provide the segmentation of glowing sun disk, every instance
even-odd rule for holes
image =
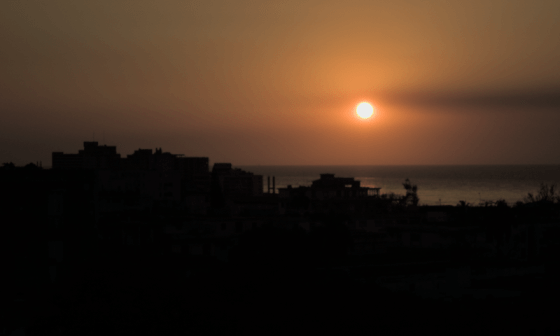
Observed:
[[[366,119],[372,116],[374,111],[374,110],[371,104],[365,102],[361,102],[358,106],[357,105],[356,112],[360,118]]]

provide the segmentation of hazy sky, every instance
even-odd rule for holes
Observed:
[[[49,166],[51,151],[77,152],[85,141],[95,140],[116,146],[123,157],[136,149],[162,147],[165,151],[192,156],[208,156],[212,162],[231,162],[235,165],[258,164],[491,164],[560,163],[560,1],[397,1],[279,1],[169,1],[21,1],[5,0],[0,2],[0,161],[21,164],[38,160]],[[369,101],[377,108],[375,117],[364,121],[355,117],[355,106],[362,101]]]

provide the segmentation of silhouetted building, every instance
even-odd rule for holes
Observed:
[[[209,161],[207,157],[186,157],[180,154],[172,154],[168,152],[164,152],[160,149],[156,149],[154,154],[151,149],[138,149],[132,155],[128,155],[127,158],[122,160],[123,162],[122,166],[124,170],[131,171],[154,171],[163,175],[172,172],[178,172],[181,180],[181,194],[206,194],[210,192],[210,182]]]
[[[0,211],[2,215],[1,243],[7,254],[3,272],[6,276],[9,284],[3,287],[9,292],[20,292],[31,297],[57,283],[79,264],[92,255],[96,233],[97,210],[95,204],[95,173],[85,170],[65,171],[21,168],[12,170],[0,170]]]
[[[52,152],[52,168],[55,169],[118,169],[120,165],[120,154],[116,154],[116,146],[99,146],[97,142],[84,142],[84,149],[80,150],[78,154],[65,154],[62,152]]]
[[[353,178],[344,178],[334,177],[334,174],[321,174],[320,179],[313,181],[311,187],[306,187],[292,188],[290,185],[286,188],[278,188],[280,197],[287,198],[296,195],[303,195],[312,200],[322,200],[334,198],[362,198],[370,196],[379,196],[380,188],[361,187],[360,181],[357,181]]]
[[[184,180],[184,190],[188,195],[199,194],[197,195],[210,193],[211,181],[211,177],[209,169],[209,159],[206,157],[190,157],[176,156],[176,169],[182,172],[182,176]]]
[[[137,149],[132,155],[128,155],[123,161],[123,168],[127,170],[151,170],[153,166],[153,153],[152,149]]]
[[[244,171],[240,169],[234,169],[230,163],[215,163],[212,172],[212,177],[217,185],[219,186],[223,196],[227,198],[245,196],[259,196],[263,194],[263,179],[262,175],[255,175],[252,173]]]
[[[65,154],[57,151],[52,154],[53,162],[52,166],[54,170],[65,169],[87,169],[96,170],[99,183],[101,190],[111,192],[136,193],[138,197],[168,204],[183,205],[187,204],[187,208],[200,212],[198,207],[208,202],[211,181],[207,157],[184,157],[183,155],[164,152],[159,148],[154,152],[150,149],[139,149],[125,158],[121,158],[114,146],[99,146],[97,142],[84,142],[84,149],[77,154]],[[146,203],[146,199],[141,202],[138,198],[138,202]]]

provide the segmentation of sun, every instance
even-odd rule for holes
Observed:
[[[373,115],[374,111],[374,109],[372,105],[366,102],[362,102],[357,106],[356,111],[357,114],[360,118],[365,119],[369,118]]]

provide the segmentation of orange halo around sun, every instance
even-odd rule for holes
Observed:
[[[365,119],[369,118],[373,115],[374,111],[374,109],[372,105],[366,102],[362,102],[357,106],[356,111],[357,114],[360,118]]]

